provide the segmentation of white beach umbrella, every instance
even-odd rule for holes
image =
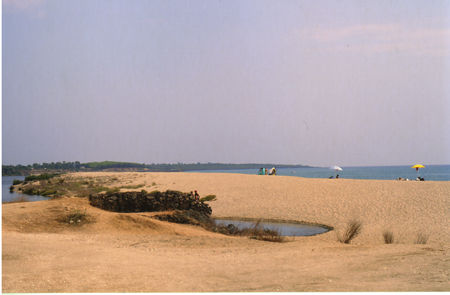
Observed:
[[[335,165],[336,166],[334,166],[329,169],[332,169],[338,171],[342,171],[344,170],[340,167]]]

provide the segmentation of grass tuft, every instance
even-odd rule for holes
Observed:
[[[356,220],[352,220],[348,222],[347,227],[343,235],[338,235],[338,241],[342,243],[348,244],[360,233],[362,228],[362,224],[360,221]]]
[[[415,244],[427,244],[429,236],[429,235],[422,233],[418,233],[415,241]]]
[[[144,184],[139,184],[137,185],[130,185],[122,186],[119,188],[130,189],[136,189],[141,188],[145,186]]]
[[[202,202],[215,201],[216,199],[216,195],[207,195],[207,196],[200,198],[201,203]]]
[[[394,236],[393,232],[389,231],[388,232],[387,230],[383,232],[383,237],[385,244],[390,244],[394,243]]]

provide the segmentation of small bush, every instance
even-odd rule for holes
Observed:
[[[215,201],[216,199],[216,195],[207,195],[207,196],[200,198],[201,203],[202,202]]]
[[[17,185],[23,183],[23,181],[15,179],[13,181],[13,185]]]
[[[354,239],[361,231],[362,227],[362,223],[356,220],[352,220],[348,222],[347,227],[343,235],[338,235],[338,241],[342,243],[349,244],[353,238]]]
[[[394,236],[393,232],[389,231],[384,231],[383,234],[383,236],[385,244],[390,244],[394,243]]]
[[[426,244],[428,240],[429,236],[425,234],[421,233],[418,233],[415,241],[415,244]]]

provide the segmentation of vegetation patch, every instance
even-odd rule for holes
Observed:
[[[248,237],[249,238],[263,241],[278,242],[284,242],[285,240],[278,231],[264,228],[260,225],[261,221],[257,221],[252,227],[241,229],[232,224],[224,225],[218,225],[209,216],[193,210],[176,210],[170,213],[160,214],[153,217],[159,220],[182,224],[189,224],[203,227],[204,228],[209,231],[215,232],[227,235]]]
[[[89,197],[89,195],[101,192],[112,193],[120,191],[120,187],[111,187],[105,186],[107,179],[100,178],[98,179],[66,177],[61,177],[61,174],[44,174],[40,175],[34,175],[26,177],[26,181],[20,182],[16,180],[10,188],[11,193],[16,189],[27,195],[39,195],[51,197],[57,197],[65,195],[70,195],[80,197]]]
[[[281,236],[279,231],[275,230],[267,229],[261,226],[260,224],[260,220],[255,223],[253,227],[245,229],[241,231],[240,235],[246,235],[253,239],[265,241],[276,242],[283,242],[284,240],[283,236]]]
[[[48,180],[55,177],[59,176],[61,174],[55,173],[42,173],[44,174],[36,175],[30,175],[25,177],[24,181],[25,183],[35,181],[44,180]]]
[[[133,185],[121,186],[120,189],[136,189],[141,188],[145,186],[144,184],[140,184],[136,185]]]
[[[171,213],[167,214],[160,214],[153,217],[159,220],[182,224],[189,224],[201,226],[206,229],[210,229],[214,227],[215,224],[213,220],[207,215],[194,210],[176,210]]]
[[[71,212],[64,216],[59,219],[60,222],[68,224],[74,226],[79,226],[91,222],[91,220],[90,216],[86,214],[86,208],[84,211],[76,210]]]

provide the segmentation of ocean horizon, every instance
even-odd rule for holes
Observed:
[[[275,166],[278,175],[303,177],[310,178],[335,178],[338,173],[339,178],[356,179],[396,180],[400,177],[404,179],[415,180],[419,176],[426,181],[450,181],[450,165],[445,164],[443,165],[425,165],[425,168],[422,168],[417,171],[409,165],[383,166],[341,166],[342,171],[336,171],[328,167],[316,167],[294,168],[278,168]],[[232,170],[207,170],[187,171],[190,172],[213,173],[221,173],[258,174],[258,169],[236,169]],[[263,167],[266,168],[273,168],[271,167]]]

